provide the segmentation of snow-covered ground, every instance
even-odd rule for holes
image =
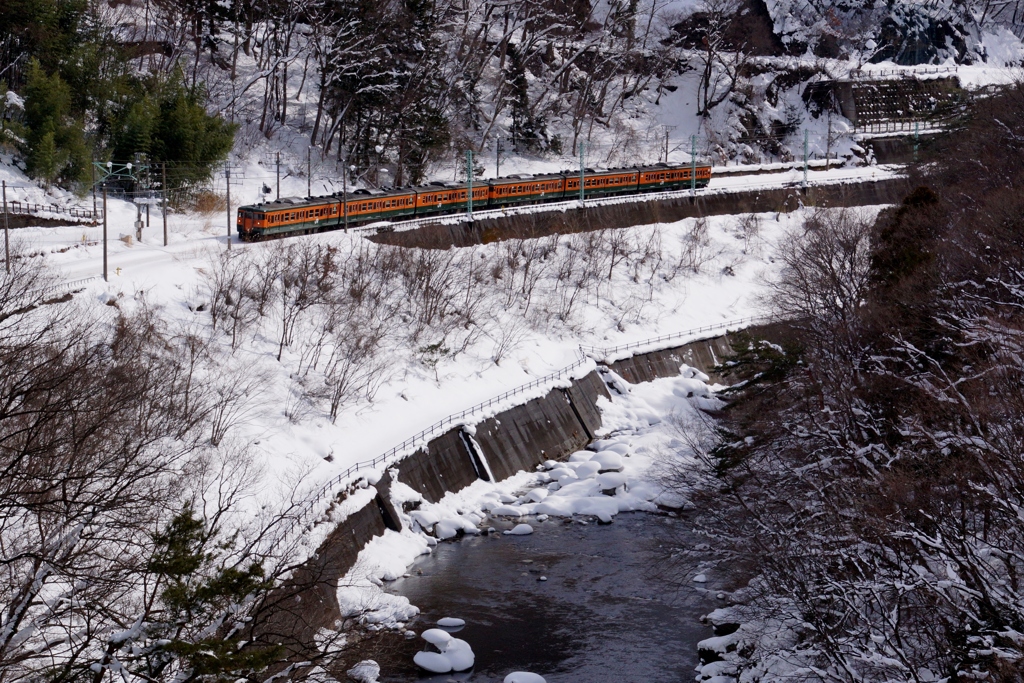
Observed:
[[[284,491],[301,478],[303,491],[313,491],[355,463],[369,460],[442,418],[572,364],[579,359],[579,346],[607,347],[761,314],[766,309],[759,299],[765,276],[773,271],[772,247],[778,238],[801,224],[803,213],[759,215],[759,232],[744,241],[734,216],[710,217],[699,272],[670,266],[694,231],[695,220],[626,229],[623,235],[637,245],[656,244],[660,256],[665,258],[664,270],[639,279],[621,266],[595,296],[587,295],[568,323],[523,323],[520,310],[493,311],[497,326],[519,325],[513,350],[500,363],[494,362],[494,340],[483,336],[455,357],[443,357],[431,368],[413,354],[394,351],[388,379],[371,402],[363,400],[344,406],[333,424],[321,405],[296,405],[296,354],[287,349],[280,363],[276,359],[277,344],[272,328],[255,335],[227,359],[228,370],[262,376],[261,388],[236,424],[234,438],[246,442],[259,453],[265,473],[261,498],[271,500],[288,498]],[[125,202],[109,200],[109,283],[98,278],[86,282],[76,299],[91,312],[110,312],[106,302],[116,300],[126,311],[145,302],[174,324],[210,329],[209,313],[192,310],[209,299],[208,277],[225,249],[226,215],[173,214],[169,218],[170,245],[163,248],[159,217],[156,213],[142,240],[131,245],[116,238],[134,233],[135,207]],[[64,227],[14,230],[15,238],[64,280],[75,280],[99,274],[102,267],[101,227]],[[317,243],[348,252],[358,248],[363,238],[350,234],[330,233],[294,239],[293,243]],[[811,177],[852,178],[891,173],[886,168],[812,170]],[[500,243],[460,250],[463,257],[494,265],[502,258]],[[232,251],[256,256],[281,247],[281,243],[252,245],[233,242]],[[801,171],[764,176],[764,187],[799,181]],[[750,177],[722,179],[722,183],[749,182]],[[557,242],[564,250],[574,237],[562,237]],[[592,366],[584,363],[575,372],[586,373]],[[540,386],[533,393],[542,394],[550,387]],[[509,400],[524,402],[529,394]]]

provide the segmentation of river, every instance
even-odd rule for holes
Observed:
[[[688,552],[666,572],[666,547],[700,547],[685,517],[640,513],[619,514],[609,526],[555,518],[542,522],[530,521],[536,532],[528,536],[471,536],[440,544],[410,568],[410,576],[391,583],[388,590],[408,597],[423,612],[413,627],[419,633],[443,617],[459,617],[468,623],[457,635],[469,643],[476,654],[476,667],[469,673],[428,676],[419,672],[408,656],[394,659],[382,671],[381,683],[444,681],[500,682],[511,671],[524,670],[543,675],[548,683],[664,683],[694,680],[698,641],[713,635],[710,628],[700,623],[699,618],[721,604],[714,596],[715,585],[691,582],[701,553]]]

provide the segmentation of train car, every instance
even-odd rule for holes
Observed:
[[[326,228],[336,223],[342,209],[340,202],[332,197],[325,197],[306,199],[295,197],[281,199],[267,204],[243,206],[238,209],[237,228],[240,237],[244,240],[254,241],[267,237],[291,234],[303,234]]]
[[[552,174],[535,176],[522,174],[493,179],[489,181],[489,197],[488,206],[492,208],[528,203],[535,203],[559,200],[564,197],[565,179],[564,174]]]
[[[584,175],[584,187],[585,199],[637,193],[638,169],[617,169],[597,171],[593,169],[586,169]],[[580,175],[576,173],[565,171],[566,185],[566,199],[579,197],[580,181]]]
[[[443,183],[438,182],[415,188],[416,195],[415,210],[416,216],[446,213],[463,212],[467,210],[468,206],[469,189],[466,183]],[[486,182],[478,183],[474,182],[472,190],[473,206],[482,210],[487,207],[489,188]]]
[[[659,164],[638,168],[638,192],[679,190],[680,189],[689,189],[693,183],[691,181],[693,169],[691,165],[676,165]],[[698,165],[696,169],[696,188],[703,188],[708,185],[711,175],[711,167],[707,165]]]
[[[349,195],[347,203],[348,224],[392,220],[415,216],[417,206],[417,192],[409,187],[384,191],[358,190]]]

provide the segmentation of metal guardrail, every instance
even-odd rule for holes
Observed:
[[[564,377],[593,358],[599,359],[620,351],[693,336],[712,331],[732,329],[770,320],[770,316],[752,316],[686,330],[607,348],[580,345],[580,359],[561,369],[484,401],[464,410],[446,417],[371,460],[355,463],[335,476],[318,490],[315,496],[308,500],[294,522],[296,526],[305,524],[320,502],[330,497],[339,485],[358,471],[373,468],[397,456],[406,454],[430,437],[449,427],[465,424],[466,418],[507,399]]]
[[[98,221],[102,219],[102,210],[93,211],[86,209],[81,209],[73,207],[64,207],[57,205],[52,205],[22,202],[18,200],[13,200],[8,202],[8,213],[16,215],[35,215],[42,212],[66,215],[73,218],[81,218]]]
[[[849,72],[849,77],[853,79],[869,79],[879,77],[887,77],[898,76],[908,78],[914,78],[923,75],[930,75],[951,73],[954,74],[958,72],[958,66],[935,66],[933,67],[921,67],[886,69],[865,69],[861,68],[853,69]]]
[[[40,296],[50,296],[58,292],[63,293],[72,291],[90,282],[100,279],[102,276],[96,275],[69,281],[55,283],[31,292]]]
[[[307,501],[295,524],[304,523],[316,504],[330,496],[333,490],[347,478],[360,470],[372,468],[396,456],[406,454],[430,437],[449,427],[464,424],[465,418],[514,396],[562,378],[591,359],[581,353],[577,361],[554,372],[491,398],[464,410],[446,417],[371,460],[356,463],[340,473],[320,488],[315,497]]]
[[[580,349],[595,359],[605,358],[620,351],[642,347],[713,331],[726,330],[758,323],[770,321],[772,316],[751,316],[749,317],[723,322],[643,340],[606,348],[580,345]]]

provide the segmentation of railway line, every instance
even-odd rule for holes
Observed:
[[[583,202],[577,199],[533,205],[508,207],[497,209],[474,210],[471,217],[465,213],[434,215],[402,220],[381,221],[348,228],[348,232],[358,234],[378,234],[382,232],[396,232],[413,230],[430,225],[454,225],[489,219],[498,219],[536,213],[564,212],[578,209],[683,199],[698,201],[704,196],[738,194],[783,188],[801,189],[821,186],[895,178],[901,174],[903,167],[899,165],[846,168],[808,171],[806,185],[803,171],[799,169],[748,174],[712,174],[712,182],[708,187],[694,191],[687,189],[588,199]]]

